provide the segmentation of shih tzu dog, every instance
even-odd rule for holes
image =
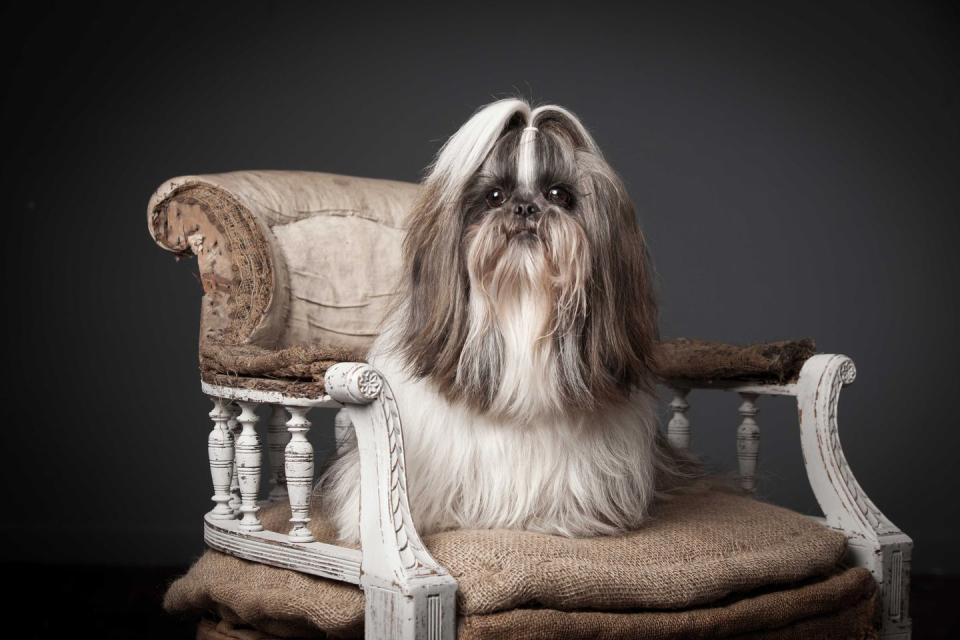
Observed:
[[[502,99],[481,108],[444,144],[428,172],[410,218],[404,245],[405,270],[397,299],[368,355],[368,361],[388,379],[398,403],[404,432],[407,484],[413,519],[421,535],[453,528],[511,528],[568,536],[591,536],[632,530],[645,521],[652,499],[694,475],[695,461],[672,449],[658,428],[651,370],[652,348],[658,332],[645,241],[624,186],[576,115],[554,104],[535,108],[520,99]],[[326,470],[317,490],[343,541],[359,542],[359,460],[354,440]]]

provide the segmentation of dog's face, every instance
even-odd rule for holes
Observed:
[[[466,402],[472,409],[519,421],[554,412],[591,411],[597,403],[624,400],[634,387],[650,388],[649,360],[656,329],[656,311],[650,287],[645,246],[632,205],[618,176],[607,164],[592,139],[572,114],[556,106],[532,110],[520,100],[503,100],[481,109],[442,149],[414,209],[404,247],[408,276],[402,298],[405,304],[398,346],[415,375],[430,377],[449,400]]]

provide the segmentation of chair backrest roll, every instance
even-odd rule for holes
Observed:
[[[333,347],[366,348],[378,332],[380,323],[395,291],[401,267],[401,247],[408,213],[420,188],[414,183],[301,171],[238,171],[226,173],[182,176],[163,182],[148,202],[148,224],[152,237],[162,247],[181,255],[197,255],[204,292],[200,340],[276,348],[308,343],[321,343]]]

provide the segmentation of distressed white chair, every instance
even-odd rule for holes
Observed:
[[[455,579],[429,555],[412,523],[406,494],[402,427],[388,381],[366,364],[349,361],[351,349],[361,353],[376,331],[400,264],[399,246],[405,215],[418,186],[412,184],[308,172],[249,171],[174,178],[162,184],[148,201],[148,224],[151,235],[164,250],[197,257],[203,286],[200,351],[202,391],[213,400],[208,447],[215,506],[204,517],[204,538],[211,548],[246,559],[357,585],[365,594],[365,637],[451,640],[455,635]],[[882,599],[881,638],[910,638],[908,595],[912,543],[867,497],[847,465],[840,442],[837,410],[841,390],[856,378],[854,363],[844,355],[817,354],[806,359],[792,380],[760,382],[745,380],[743,375],[711,380],[684,378],[682,366],[663,381],[673,392],[668,437],[676,447],[689,447],[691,426],[686,414],[691,390],[709,389],[738,394],[742,400],[736,439],[741,484],[754,491],[760,440],[757,403],[761,397],[786,397],[797,403],[801,446],[807,474],[827,526],[845,533],[852,563],[868,568],[878,583]],[[361,550],[343,548],[314,540],[307,526],[315,467],[308,415],[312,409],[335,409],[338,437],[353,426],[361,455]],[[288,499],[292,515],[287,535],[264,530],[257,516],[261,505]],[[259,404],[271,406],[265,454],[255,410]],[[326,342],[341,345],[337,354],[306,346]],[[265,457],[270,469],[270,488],[259,486]]]

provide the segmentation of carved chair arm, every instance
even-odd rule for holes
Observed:
[[[741,377],[667,378],[664,382],[675,391],[671,407],[674,414],[668,424],[668,437],[675,446],[686,449],[690,442],[690,423],[686,416],[688,392],[696,388],[714,388],[738,393],[743,401],[739,410],[742,419],[737,431],[737,454],[742,486],[751,491],[755,489],[760,430],[756,418],[758,397],[771,395],[796,397],[802,453],[808,480],[821,509],[827,526],[843,531],[847,535],[849,555],[855,565],[867,567],[881,586],[882,602],[882,638],[908,638],[910,627],[908,601],[912,540],[883,515],[860,486],[848,465],[840,441],[838,415],[839,396],[843,387],[853,382],[856,376],[855,364],[848,356],[837,354],[808,354],[804,345],[789,360],[799,361],[797,373],[783,380],[783,376],[747,379]],[[686,356],[704,352],[705,347],[698,346]],[[684,371],[678,364],[670,371]],[[732,352],[720,349],[725,358]],[[710,369],[702,365],[699,370]]]
[[[817,354],[804,362],[796,387],[802,451],[809,481],[829,527],[844,531],[848,536],[848,550],[855,564],[867,567],[881,585],[883,638],[910,637],[910,620],[908,606],[912,540],[892,523],[877,507],[858,483],[845,458],[839,436],[838,409],[840,391],[855,380],[857,370],[852,360],[845,355],[833,354]]]
[[[394,612],[388,625],[365,631],[368,638],[418,637],[454,638],[456,581],[428,552],[414,526],[407,497],[403,437],[399,412],[389,384],[380,373],[367,364],[346,362],[333,365],[326,371],[325,384],[327,394],[346,408],[355,431],[360,459],[360,502],[362,565],[361,584],[364,588],[368,623],[381,620],[383,611]]]

